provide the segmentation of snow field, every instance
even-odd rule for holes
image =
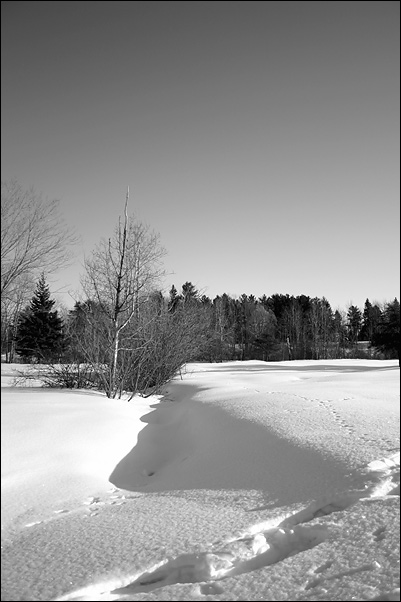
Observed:
[[[67,453],[59,457],[58,472],[70,475],[58,498],[52,496],[52,481],[56,468],[34,472],[35,460],[44,461],[52,439],[37,441],[40,420],[21,392],[22,407],[14,407],[17,424],[21,422],[20,408],[30,418],[23,427],[36,443],[36,459],[31,446],[26,447],[14,436],[9,456],[5,505],[12,508],[5,530],[6,564],[5,599],[110,600],[399,600],[399,371],[394,362],[341,362],[239,363],[189,365],[183,378],[169,384],[162,397],[117,404],[109,411],[110,400],[96,398],[97,417],[92,419],[92,397],[78,392],[68,400],[70,411],[80,399],[81,409],[69,422],[62,392],[49,391],[53,400],[42,408],[53,417],[49,422],[53,429],[61,410],[65,434],[76,438],[78,450],[72,465],[73,449],[58,432],[58,445]],[[29,451],[33,480],[27,488],[17,474]],[[29,499],[29,511],[19,514],[15,495]],[[35,492],[41,478],[50,494],[47,501]],[[80,470],[79,455],[85,468],[83,482],[72,478]],[[47,550],[51,542],[52,553],[36,557],[36,549]],[[86,447],[81,441],[91,432]]]

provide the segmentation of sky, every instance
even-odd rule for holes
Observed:
[[[299,600],[399,600],[399,369],[397,360],[323,360],[268,363],[254,361],[188,365],[181,378],[172,379],[160,394],[146,398],[108,399],[100,392],[12,386],[15,370],[27,366],[2,364],[2,600]]]
[[[248,2],[227,2],[2,2],[2,180],[17,179],[25,188],[33,187],[49,199],[58,198],[65,221],[80,237],[73,264],[52,280],[52,290],[63,292],[60,298],[71,307],[79,287],[83,259],[103,237],[109,238],[123,210],[128,185],[132,215],[158,233],[166,251],[164,291],[189,281],[211,298],[224,292],[233,296],[283,294],[327,297],[334,310],[354,304],[362,308],[366,299],[381,303],[399,297],[399,202],[400,128],[399,3],[392,1],[369,2]]]

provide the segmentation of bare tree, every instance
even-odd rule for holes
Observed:
[[[160,246],[159,235],[151,232],[148,227],[128,218],[128,206],[129,192],[127,192],[124,217],[119,223],[112,237],[107,240],[103,239],[93,252],[91,258],[85,260],[85,274],[82,285],[87,298],[96,302],[104,317],[103,324],[107,323],[107,338],[104,342],[107,348],[108,359],[107,364],[107,374],[103,372],[106,395],[114,398],[121,388],[117,380],[121,334],[131,324],[138,321],[141,310],[141,305],[147,302],[148,296],[156,287],[164,272],[161,265],[161,259],[165,254],[165,250]],[[124,341],[125,348],[128,341]]]
[[[312,348],[314,359],[324,359],[328,358],[330,338],[332,336],[333,328],[333,314],[329,303],[325,297],[320,298],[315,298],[311,299],[309,312],[310,332],[311,332]]]
[[[261,353],[263,361],[268,361],[269,355],[277,349],[277,345],[275,342],[275,333],[277,325],[277,320],[272,311],[258,302],[250,318],[249,327],[249,331],[251,336],[252,344],[254,351]]]
[[[156,294],[149,297],[147,304],[143,307],[139,319],[134,325],[135,333],[130,323],[123,337],[122,345],[120,349],[121,357],[118,368],[122,371],[119,381],[125,385],[125,389],[131,391],[131,398],[137,391],[145,396],[156,392],[168,381],[177,374],[185,363],[196,360],[210,342],[207,335],[209,331],[208,313],[200,303],[182,303],[174,312],[168,311],[168,301],[161,296],[158,301]]]
[[[1,299],[1,351],[5,356],[7,363],[12,363],[15,358],[15,346],[18,321],[19,316],[24,307],[29,301],[32,295],[32,291],[34,288],[34,281],[27,275],[17,278],[13,288],[13,294],[3,295]]]
[[[45,199],[32,189],[24,190],[16,180],[1,182],[1,298],[13,299],[18,293],[20,283],[27,278],[35,280],[39,272],[53,273],[68,262],[72,255],[67,251],[72,244],[76,242],[76,237],[64,224],[59,209],[59,201]]]

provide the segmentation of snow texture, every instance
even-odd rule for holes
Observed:
[[[2,466],[3,493],[2,600],[399,600],[399,369],[396,362],[340,360],[313,362],[190,364],[185,374],[168,385],[162,395],[147,399],[109,400],[98,394],[7,387],[3,389]],[[10,384],[12,374],[2,374],[2,386]]]

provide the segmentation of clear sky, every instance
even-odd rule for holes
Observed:
[[[346,308],[351,302],[362,308],[365,300],[384,302],[399,296],[400,47],[399,1],[269,2],[200,1],[158,2],[2,2],[2,179],[17,178],[24,187],[32,186],[47,197],[60,199],[64,218],[82,237],[73,266],[59,274],[57,286],[74,292],[79,286],[82,259],[102,237],[109,237],[122,211],[129,184],[131,211],[158,233],[167,252],[165,290],[190,280],[208,296],[277,293],[326,297],[334,308]]]

